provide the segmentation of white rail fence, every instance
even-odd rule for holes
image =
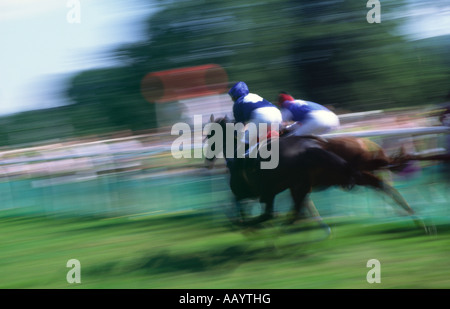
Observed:
[[[359,131],[340,133],[336,133],[326,134],[322,136],[329,137],[345,136],[364,137],[385,137],[412,136],[416,136],[434,134],[441,134],[450,133],[450,127],[440,126],[433,127],[428,127],[406,128],[393,129],[373,130]]]
[[[0,169],[2,169],[3,175],[7,175],[11,172],[42,170],[48,168],[47,172],[56,171],[64,167],[71,169],[76,168],[78,163],[78,168],[96,168],[101,165],[109,165],[113,164],[116,168],[122,166],[124,167],[133,165],[130,161],[138,161],[144,159],[150,159],[155,156],[159,156],[164,153],[169,156],[171,149],[170,143],[154,145],[144,145],[140,141],[143,136],[121,138],[62,146],[44,146],[11,150],[0,152]],[[435,146],[441,146],[421,151],[431,153],[450,151],[447,147],[450,145],[443,145],[442,141],[437,141],[439,135],[450,134],[450,127],[438,126],[433,127],[426,127],[391,129],[358,131],[327,134],[321,135],[325,137],[331,137],[349,136],[365,138],[376,138],[381,141],[385,139],[393,139],[398,138],[401,142],[403,138],[417,138],[433,140]],[[202,148],[204,144],[192,146]],[[173,140],[177,137],[173,136]]]

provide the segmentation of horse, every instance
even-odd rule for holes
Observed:
[[[258,164],[264,159],[260,157],[254,158],[237,158],[235,149],[232,157],[225,157],[230,174],[230,188],[234,195],[236,204],[242,215],[241,201],[245,199],[259,199],[260,203],[265,204],[264,212],[256,218],[241,222],[246,226],[254,226],[273,218],[274,200],[277,194],[289,189],[294,202],[292,217],[286,223],[291,224],[299,219],[301,210],[305,207],[315,214],[321,225],[329,230],[307,198],[313,190],[324,190],[333,186],[337,186],[349,191],[355,186],[363,186],[377,190],[387,195],[409,215],[415,223],[427,233],[430,231],[421,219],[416,216],[414,211],[398,191],[379,176],[374,173],[381,170],[397,170],[409,160],[414,159],[422,159],[403,154],[390,158],[379,145],[367,139],[346,136],[326,138],[312,135],[304,136],[296,136],[285,130],[278,138],[279,148],[279,163],[274,169],[261,169]],[[226,128],[227,124],[235,124],[227,116],[215,119],[212,114],[210,122],[219,124],[223,132],[227,132]],[[222,139],[222,152],[226,153],[227,137],[224,133]],[[210,166],[215,160],[217,156],[207,156],[206,163]],[[215,135],[210,132],[205,139],[209,141]],[[272,141],[269,139],[262,147],[270,147]],[[236,134],[233,139],[236,146]]]

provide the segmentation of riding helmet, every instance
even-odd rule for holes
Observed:
[[[229,91],[228,93],[232,99],[234,101],[235,101],[239,98],[248,94],[249,94],[249,90],[248,87],[245,82],[239,81],[241,82],[236,83]]]

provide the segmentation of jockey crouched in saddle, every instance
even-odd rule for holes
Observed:
[[[281,110],[284,126],[288,123],[293,122],[292,124],[286,127],[288,133],[295,136],[318,135],[329,133],[336,130],[340,127],[340,122],[338,116],[329,109],[322,105],[314,102],[297,99],[294,99],[292,96],[285,92],[280,92],[278,95],[277,104]],[[348,187],[352,187],[355,181],[355,177],[359,176],[359,172],[351,168],[349,176],[350,178]]]
[[[292,96],[285,92],[280,92],[278,96],[278,104],[280,108],[284,122],[294,122],[289,128],[293,135],[299,136],[302,135],[316,135],[325,134],[335,130],[341,125],[337,115],[324,106],[313,102],[295,99]]]
[[[257,133],[259,137],[259,124],[263,123],[267,124],[267,132],[265,133],[269,138],[272,132],[271,124],[278,124],[278,127],[282,122],[282,116],[280,110],[275,105],[258,95],[250,92],[246,83],[240,81],[231,88],[228,93],[233,101],[233,114],[235,121],[246,125],[249,123],[254,123],[257,128]],[[244,134],[240,142],[240,145],[248,145],[248,149],[245,154],[247,158],[251,152],[257,147],[257,143],[250,143],[248,134]]]

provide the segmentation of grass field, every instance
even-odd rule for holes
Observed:
[[[3,195],[0,216],[0,289],[265,289],[302,289],[349,288],[353,289],[434,288],[450,288],[450,197],[448,188],[435,168],[427,168],[413,178],[395,180],[395,185],[420,215],[438,228],[435,236],[427,236],[385,198],[363,188],[348,193],[333,189],[311,194],[314,202],[334,233],[331,238],[321,240],[325,234],[323,230],[315,228],[317,224],[306,222],[288,230],[281,229],[283,216],[291,203],[287,194],[275,200],[280,217],[258,231],[244,231],[231,226],[225,215],[224,207],[228,205],[229,194],[225,176],[184,175],[147,178],[145,174],[126,174],[122,176],[107,176],[83,182],[41,184],[31,179],[3,182],[0,188],[10,195]],[[381,263],[381,283],[368,284],[366,277],[371,268],[366,263],[375,258]],[[66,266],[70,259],[78,259],[81,265],[81,283],[68,283],[66,277],[71,268]]]
[[[409,219],[390,221],[361,217],[326,219],[333,231],[333,237],[322,241],[316,241],[324,235],[323,230],[313,229],[314,225],[306,223],[301,226],[304,230],[281,234],[278,222],[254,233],[233,229],[222,216],[211,212],[190,211],[170,214],[141,217],[131,216],[107,219],[95,218],[53,218],[34,216],[4,216],[0,221],[0,274],[0,288],[51,289],[69,288],[112,289],[158,288],[167,289],[258,289],[353,288],[357,289],[424,288],[450,288],[450,225],[445,223],[437,225],[438,233],[435,237],[423,235]],[[381,264],[381,283],[369,284],[365,278],[370,269],[365,265],[369,259],[378,259]],[[69,270],[66,264],[69,259],[79,259],[81,266],[81,283],[67,283],[66,276]]]

